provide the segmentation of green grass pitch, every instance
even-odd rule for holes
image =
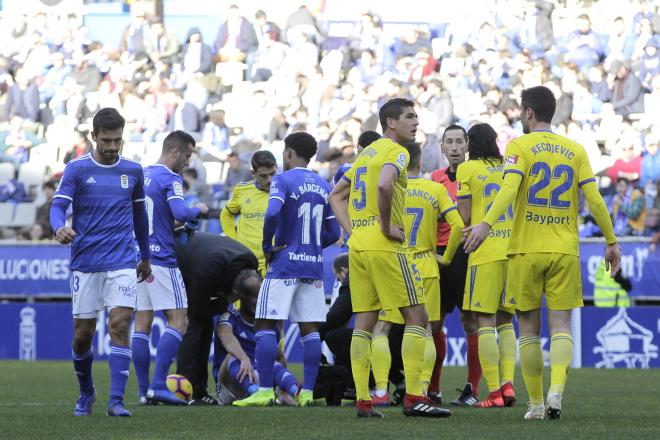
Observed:
[[[129,419],[111,419],[105,415],[109,376],[106,362],[96,362],[94,368],[96,387],[99,394],[92,417],[74,418],[72,411],[77,395],[77,384],[70,362],[43,361],[31,363],[12,361],[1,361],[0,366],[2,389],[0,401],[1,438],[13,440],[21,438],[112,439],[302,439],[380,439],[513,439],[517,438],[572,439],[590,438],[597,439],[645,439],[660,438],[660,399],[659,395],[660,370],[605,370],[583,369],[570,371],[562,418],[558,421],[522,421],[527,398],[521,378],[517,377],[518,404],[514,408],[490,409],[456,408],[451,418],[436,420],[404,418],[400,408],[385,408],[385,420],[357,420],[353,408],[337,407],[287,408],[155,407],[137,407],[136,379],[132,373],[129,382],[126,403],[135,416]],[[446,400],[456,398],[454,388],[461,387],[465,378],[465,368],[444,368],[443,373],[443,390]],[[293,365],[294,372],[300,373],[300,366]]]

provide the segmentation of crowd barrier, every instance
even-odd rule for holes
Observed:
[[[620,368],[659,368],[658,347],[660,340],[660,306],[648,306],[623,309],[586,307],[573,313],[573,326],[574,352],[573,367]],[[17,359],[28,361],[51,359],[70,360],[70,342],[73,331],[70,305],[66,303],[10,303],[0,305],[0,334],[4,335],[0,340],[0,359]],[[447,356],[444,364],[451,366],[465,366],[466,341],[457,312],[448,316],[445,327],[447,338]],[[106,311],[101,311],[99,315],[93,347],[96,359],[107,359],[110,347],[110,337],[108,332]],[[302,346],[297,325],[287,325],[285,329],[285,351],[290,362],[302,362]],[[151,354],[154,358],[160,334],[165,330],[166,324],[163,316],[159,311],[155,318],[150,344]],[[541,341],[547,364],[549,354],[549,340],[547,327],[543,328]]]

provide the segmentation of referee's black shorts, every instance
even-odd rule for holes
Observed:
[[[468,256],[464,251],[462,245],[458,247],[451,264],[446,268],[440,268],[441,311],[443,315],[450,313],[456,308],[462,309],[468,262]],[[447,246],[437,246],[437,253],[443,255]]]

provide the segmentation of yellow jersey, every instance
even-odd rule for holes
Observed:
[[[409,177],[406,193],[405,208],[406,215],[405,220],[405,229],[407,233],[410,249],[413,254],[413,260],[421,274],[422,278],[439,277],[439,272],[436,257],[436,241],[438,218],[457,208],[444,185],[419,177]]]
[[[502,184],[504,164],[495,162],[491,163],[481,159],[465,161],[457,167],[457,199],[471,199],[471,209],[470,220],[471,224],[477,224],[481,222],[490,208]],[[492,227],[488,237],[477,250],[469,254],[468,265],[473,266],[507,259],[507,251],[511,235],[513,220],[513,211],[510,205],[506,212]]]
[[[512,232],[509,244],[508,254],[533,253],[557,253],[579,256],[578,222],[578,191],[581,186],[595,180],[587,154],[581,145],[563,136],[547,131],[537,131],[522,136],[509,142],[506,148],[504,174],[517,173],[523,178],[513,207],[514,215]]]
[[[388,251],[406,253],[408,248],[407,243],[399,243],[389,239],[382,233],[380,227],[378,203],[378,183],[381,169],[386,166],[395,166],[399,178],[395,181],[392,202],[390,224],[394,226],[404,226],[404,211],[405,194],[407,183],[407,168],[409,161],[409,153],[404,147],[387,138],[381,138],[370,145],[359,154],[350,170],[347,171],[343,178],[350,182],[349,205],[349,215],[351,222],[352,234],[348,242],[350,248],[357,251],[372,250]]]
[[[250,249],[257,257],[262,268],[265,264],[265,259],[262,248],[263,228],[265,215],[267,208],[269,196],[269,192],[262,190],[257,187],[256,181],[249,181],[251,182],[240,183],[235,186],[232,197],[225,205],[221,214],[221,221],[225,234],[230,237],[235,239]],[[234,230],[234,220],[236,216],[239,216],[236,228]]]

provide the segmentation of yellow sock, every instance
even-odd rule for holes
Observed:
[[[500,388],[499,367],[499,351],[494,327],[482,327],[478,329],[478,349],[479,359],[484,377],[490,393],[496,391]]]
[[[521,336],[519,342],[521,363],[521,367],[526,388],[532,405],[542,405],[544,401],[543,396],[543,387],[542,378],[544,362],[539,336]]]
[[[407,325],[404,331],[402,345],[402,357],[404,369],[404,373],[406,384],[406,393],[412,395],[421,396],[421,378],[422,366],[424,362],[425,347],[428,334],[424,327]]]
[[[371,344],[371,366],[377,390],[388,390],[388,378],[391,365],[391,354],[390,352],[388,336],[382,335],[372,337]]]
[[[516,357],[516,337],[514,328],[512,324],[505,324],[497,327],[500,364],[501,383],[503,384],[509,382],[513,383],[514,377]]]
[[[352,337],[350,351],[352,371],[356,389],[356,396],[358,400],[370,400],[369,387],[370,365],[371,349],[370,351],[371,339],[371,333],[365,331],[354,329]]]
[[[567,380],[568,370],[572,360],[573,354],[573,343],[572,336],[567,333],[557,333],[551,337],[550,352],[551,378],[551,382],[549,392],[556,392],[563,393],[565,384]]]
[[[435,345],[432,336],[427,336],[425,343],[424,361],[422,365],[421,378],[422,389],[421,390],[422,394],[426,394],[431,378],[433,370],[435,365],[436,355]]]

